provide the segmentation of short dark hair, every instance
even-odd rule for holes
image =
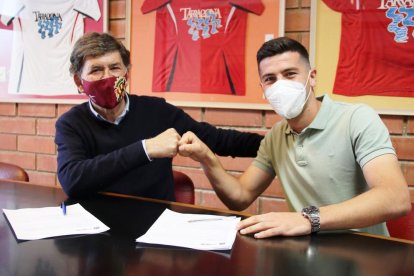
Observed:
[[[72,75],[76,74],[80,74],[84,64],[86,57],[98,57],[106,54],[111,52],[118,51],[120,54],[124,64],[128,68],[130,65],[130,53],[121,42],[111,35],[107,33],[90,32],[85,34],[79,39],[78,39],[73,48],[70,58],[70,68],[69,70]]]
[[[310,65],[308,52],[302,44],[295,40],[287,37],[280,37],[268,41],[264,43],[258,51],[256,57],[258,66],[263,59],[288,52],[295,52],[299,53],[302,58]]]

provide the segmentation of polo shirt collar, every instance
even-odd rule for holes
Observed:
[[[333,103],[331,99],[330,99],[328,95],[324,95],[316,98],[322,102],[320,109],[314,119],[308,127],[309,128],[315,129],[319,129],[321,130],[325,128],[329,120],[329,116],[333,107]]]
[[[322,101],[321,106],[316,116],[309,126],[305,128],[302,132],[302,133],[306,131],[308,129],[317,129],[321,130],[325,128],[328,122],[331,111],[333,104],[333,103],[329,96],[327,94],[317,97],[317,100]],[[295,133],[288,124],[286,124],[287,126],[284,134],[288,134]]]

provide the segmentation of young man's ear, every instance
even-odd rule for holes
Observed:
[[[316,69],[312,69],[311,74],[310,72],[309,82],[310,86],[314,87],[316,84],[316,79],[317,71]]]
[[[83,91],[83,87],[80,77],[76,74],[74,74],[73,77],[75,83],[79,93],[83,93],[84,89]]]

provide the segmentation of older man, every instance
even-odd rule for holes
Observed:
[[[178,142],[184,132],[191,131],[195,133],[219,155],[229,156],[256,156],[257,150],[263,137],[256,134],[216,128],[206,123],[200,123],[194,120],[182,110],[168,103],[163,98],[132,95],[126,93],[130,60],[129,51],[111,35],[104,33],[88,33],[76,42],[70,58],[71,65],[70,70],[80,93],[89,95],[89,101],[76,106],[61,116],[56,123],[56,141],[58,154],[58,178],[65,192],[71,197],[86,196],[101,191],[109,191],[168,200],[174,200],[172,169],[172,158],[177,154]]]

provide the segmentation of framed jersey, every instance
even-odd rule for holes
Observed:
[[[356,0],[341,1],[337,0],[317,0],[316,33],[316,66],[318,74],[317,94],[329,94],[332,98],[341,101],[365,103],[370,105],[382,114],[414,115],[414,54],[414,5],[412,1]]]
[[[69,71],[69,57],[73,46],[77,39],[86,32],[95,31],[101,32],[107,30],[107,0],[0,0],[0,42],[2,49],[0,53],[0,101],[27,102],[66,102],[70,100],[78,101],[85,97],[78,94],[77,90]]]
[[[183,106],[197,106],[251,108],[253,104],[265,109],[269,106],[263,98],[258,76],[256,60],[256,52],[266,40],[283,35],[285,0],[135,0],[130,2],[130,45],[132,65],[131,72],[131,93],[163,97],[170,101]]]

